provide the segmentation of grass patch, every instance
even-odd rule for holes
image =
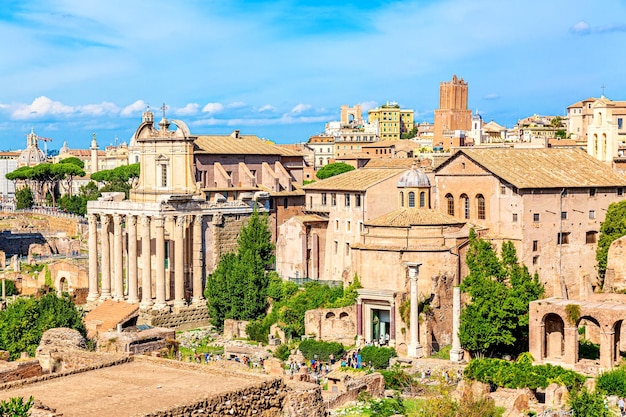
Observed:
[[[450,352],[452,347],[451,345],[447,345],[442,347],[439,351],[435,353],[430,356],[431,358],[442,359],[450,359]]]

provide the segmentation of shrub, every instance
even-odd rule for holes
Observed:
[[[597,417],[608,417],[612,415],[610,411],[605,408],[603,396],[596,392],[590,392],[585,389],[577,391],[570,392],[570,397],[569,404],[574,416]]]
[[[383,375],[385,382],[385,388],[388,389],[403,391],[411,386],[413,382],[411,375],[406,372],[398,367],[394,367],[389,370],[384,370],[378,371]]]
[[[402,397],[396,394],[393,398],[387,398],[370,401],[370,411],[372,416],[388,417],[394,415],[400,414],[404,414],[405,408],[403,402]]]
[[[306,359],[313,359],[315,355],[318,355],[318,359],[325,361],[329,361],[329,356],[332,352],[335,358],[339,358],[343,355],[345,351],[344,347],[341,343],[333,342],[315,341],[317,340],[308,339],[301,342],[299,346],[300,351]]]
[[[34,404],[34,400],[32,396],[25,402],[23,397],[15,397],[11,398],[7,401],[0,402],[0,417],[28,417],[30,414],[30,410]]]
[[[607,372],[602,373],[597,379],[597,389],[602,392],[608,395],[615,395],[621,397],[626,397],[626,368],[620,367]]]
[[[273,356],[283,361],[285,361],[289,358],[290,354],[290,350],[288,345],[284,344],[280,344],[277,348],[274,353]]]
[[[586,359],[596,360],[600,358],[600,345],[585,339],[581,339],[579,342],[579,357]]]
[[[371,361],[373,367],[377,369],[384,369],[388,368],[390,359],[397,356],[395,349],[391,348],[371,346],[366,346],[360,350],[361,357],[363,363],[368,363]]]
[[[517,362],[511,362],[499,359],[485,358],[472,360],[463,373],[467,378],[490,384],[498,387],[513,388],[528,388],[533,389],[546,387],[553,382],[565,386],[569,389],[577,389],[582,386],[585,380],[584,376],[573,371],[567,370],[559,366],[550,365],[550,364],[534,366],[528,361],[532,360],[530,354],[522,354]]]
[[[255,321],[250,321],[246,327],[246,332],[249,339],[260,342],[268,343],[269,325],[264,322],[266,321],[257,320],[253,320]]]

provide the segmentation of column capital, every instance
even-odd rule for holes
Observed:
[[[176,226],[180,228],[185,226],[187,220],[185,215],[181,215],[176,217]]]
[[[137,216],[135,215],[128,215],[127,214],[126,219],[127,226],[136,226],[137,222]]]
[[[121,225],[124,216],[123,215],[119,213],[115,213],[113,216],[114,224],[117,225]]]
[[[166,220],[163,216],[156,216],[152,218],[153,224],[154,222],[155,227],[159,228],[163,228]]]
[[[197,225],[201,225],[203,220],[203,216],[201,215],[195,215],[194,218],[194,226]]]
[[[409,274],[409,278],[413,280],[417,280],[418,278],[419,272],[419,268],[421,265],[421,263],[413,262],[406,262],[405,265],[408,269]]]
[[[141,218],[141,223],[143,227],[146,227],[150,225],[150,217],[146,215],[142,215]]]
[[[97,214],[92,213],[88,213],[90,214],[87,214],[89,224],[90,223],[97,223]]]
[[[111,220],[110,215],[106,214],[101,214],[101,221],[102,225],[106,227],[107,226],[109,225]]]

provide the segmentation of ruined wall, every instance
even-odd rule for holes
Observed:
[[[282,417],[283,402],[286,394],[286,387],[283,381],[277,378],[260,384],[204,399],[192,404],[186,404],[174,405],[167,410],[147,414],[143,417],[182,417],[186,416],[205,417],[222,415],[237,416]]]
[[[622,261],[626,255],[626,237],[622,237],[612,242],[608,251],[607,268],[603,287],[605,291],[614,292],[620,292],[626,290],[626,264]]]
[[[9,362],[0,362],[0,384],[33,377],[41,376],[43,372],[42,367],[37,359],[32,360]]]
[[[237,251],[237,240],[241,230],[250,215],[249,213],[235,214],[223,214],[219,213],[214,215],[205,232],[205,241],[206,261],[205,268],[207,273],[212,273],[217,266],[222,255]]]
[[[349,346],[354,344],[357,333],[356,324],[356,305],[340,308],[308,310],[305,314],[305,334],[313,334],[319,340],[338,342]]]
[[[283,409],[283,415],[291,417],[322,417],[326,416],[326,407],[322,395],[321,387],[316,384],[289,381],[287,384],[288,390],[284,400]]]
[[[347,402],[356,400],[361,392],[368,392],[373,397],[380,397],[384,392],[384,377],[379,373],[372,373],[374,374],[365,375],[350,381],[346,385],[346,391],[340,394],[328,396],[326,399],[326,406],[330,409],[336,408],[341,406]]]
[[[205,303],[177,308],[171,311],[167,310],[156,311],[152,310],[144,311],[140,310],[137,324],[146,324],[157,327],[173,328],[179,330],[185,330],[209,325],[209,316],[208,309]]]
[[[224,330],[223,334],[225,339],[245,338],[249,337],[247,335],[246,328],[249,322],[247,321],[241,321],[230,319],[226,319],[224,322]]]

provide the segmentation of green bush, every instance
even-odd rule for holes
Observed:
[[[531,356],[528,354],[522,354],[517,362],[511,362],[499,359],[485,358],[472,360],[463,373],[467,378],[490,384],[498,387],[513,388],[528,388],[532,389],[541,388],[545,388],[552,382],[565,386],[569,389],[581,387],[585,380],[584,376],[573,371],[567,370],[561,367],[548,364],[535,366],[531,364]]]
[[[380,370],[379,372],[383,375],[385,382],[385,388],[395,390],[402,391],[411,386],[413,382],[411,375],[406,372],[398,367],[394,367],[389,370]]]
[[[344,347],[341,343],[318,341],[312,339],[308,339],[301,342],[299,346],[300,351],[306,359],[313,359],[316,354],[321,361],[329,361],[329,355],[332,353],[337,360],[343,355],[345,351]]]
[[[579,342],[579,358],[583,359],[587,359],[596,360],[600,358],[600,345],[585,339],[581,339]]]
[[[7,401],[0,402],[0,417],[28,417],[30,414],[30,410],[34,404],[34,400],[32,396],[25,402],[23,397],[15,397],[11,398]]]
[[[360,350],[362,362],[368,364],[371,360],[372,366],[376,369],[384,369],[388,368],[390,359],[397,356],[395,349],[391,348],[371,346],[366,346]]]
[[[259,342],[268,343],[268,338],[269,330],[270,326],[264,321],[260,320],[253,320],[255,321],[250,321],[246,327],[246,332],[250,340],[258,341]]]
[[[585,389],[577,390],[570,393],[570,397],[569,404],[574,416],[595,417],[609,417],[613,414],[604,406],[604,397],[597,392],[589,392]]]
[[[404,414],[405,409],[402,397],[396,394],[393,398],[374,399],[369,403],[370,407],[370,411],[372,416],[383,417],[388,417],[394,415],[400,414]]]
[[[607,372],[602,373],[597,379],[597,384],[596,386],[598,390],[609,395],[615,395],[621,397],[626,397],[626,368],[620,367]]]
[[[290,351],[289,346],[285,344],[280,344],[277,348],[274,353],[273,356],[283,361],[286,361],[289,357],[291,352]]]

